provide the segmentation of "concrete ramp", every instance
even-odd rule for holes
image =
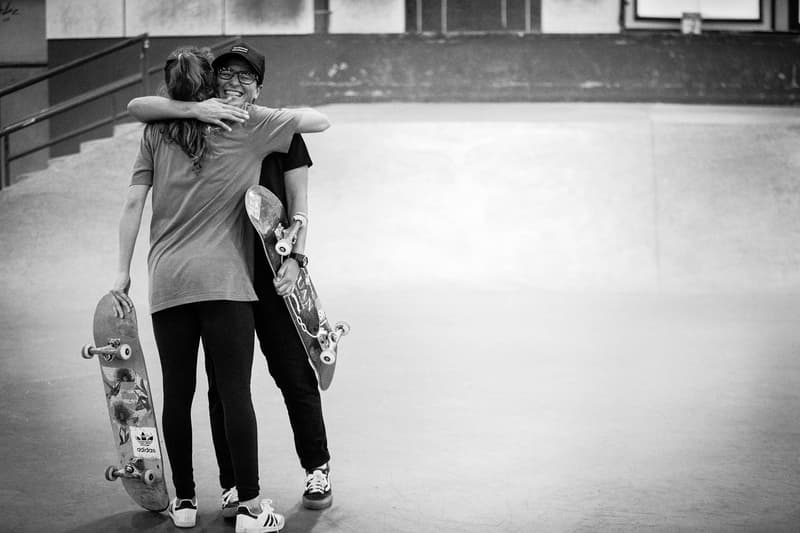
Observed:
[[[647,105],[399,104],[327,106],[334,127],[324,134],[306,136],[314,161],[310,181],[310,269],[331,320],[349,320],[353,331],[342,342],[336,378],[323,399],[332,457],[334,506],[321,514],[300,507],[302,479],[283,402],[259,354],[255,359],[252,389],[259,427],[261,488],[287,518],[285,532],[586,532],[761,531],[796,532],[800,517],[800,445],[796,436],[800,402],[800,307],[797,126],[800,110]],[[139,510],[120,488],[103,480],[103,471],[114,457],[96,362],[80,359],[79,348],[90,339],[93,307],[114,281],[117,256],[117,224],[142,126],[125,125],[110,139],[87,143],[80,154],[61,159],[0,194],[0,466],[3,527],[9,531],[106,532],[173,530],[168,517]],[[201,363],[193,411],[194,463],[200,508],[198,530],[230,532],[216,505],[219,494]],[[134,256],[132,297],[138,306],[142,343],[160,414],[161,375],[147,307],[146,253],[148,213]]]
[[[308,138],[317,165],[312,172],[312,199],[315,219],[323,222],[312,235],[324,258],[336,258],[322,270],[355,272],[377,282],[424,281],[565,290],[726,291],[796,290],[800,285],[798,250],[800,222],[795,215],[799,158],[793,150],[800,136],[800,113],[795,109],[650,105],[429,104],[413,105],[331,106],[328,110],[335,124],[328,133]]]
[[[800,160],[795,148],[800,138],[800,111],[790,108],[712,107],[703,106],[562,104],[382,104],[327,107],[334,126],[324,134],[306,136],[314,161],[310,190],[314,223],[311,240],[319,273],[335,285],[367,282],[389,285],[400,282],[449,283],[564,290],[726,291],[797,290],[800,286],[800,217],[796,217]],[[0,244],[7,253],[0,266],[4,288],[13,293],[47,281],[48,290],[62,290],[74,300],[79,287],[96,283],[116,261],[116,223],[138,143],[139,125],[123,126],[115,139],[89,142],[81,154],[53,161],[49,168],[0,193]]]

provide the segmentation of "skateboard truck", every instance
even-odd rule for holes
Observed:
[[[96,347],[88,343],[82,347],[81,354],[84,359],[90,359],[96,355],[103,358],[107,363],[114,359],[127,360],[132,356],[132,348],[127,344],[122,344],[120,339],[108,339],[106,346]]]
[[[319,331],[318,338],[324,349],[320,355],[320,359],[324,364],[329,365],[335,363],[337,355],[338,343],[340,338],[348,334],[350,330],[350,325],[346,322],[337,322],[332,332],[325,329]]]
[[[151,469],[143,470],[142,460],[137,460],[129,462],[119,469],[112,465],[108,466],[105,472],[105,478],[109,481],[114,481],[119,478],[140,479],[145,485],[150,486],[158,479],[156,475]]]
[[[296,241],[298,233],[308,222],[308,216],[304,213],[298,213],[293,216],[293,224],[286,230],[281,223],[274,230],[277,241],[275,245],[275,249],[280,256],[284,257],[290,254]]]

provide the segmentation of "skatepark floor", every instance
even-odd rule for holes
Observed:
[[[285,532],[675,532],[796,532],[800,526],[800,230],[796,217],[800,110],[794,108],[595,104],[382,104],[327,106],[334,127],[307,139],[314,162],[310,179],[310,269],[330,319],[349,321],[353,332],[342,340],[336,378],[322,397],[332,459],[333,508],[319,512],[300,507],[303,473],[296,458],[283,402],[257,350],[252,387],[259,426],[261,490],[287,518]],[[0,193],[0,470],[2,474],[0,531],[111,532],[174,530],[167,514],[143,511],[102,474],[115,459],[96,361],[82,360],[79,347],[91,340],[92,310],[115,279],[117,221],[142,128],[126,123],[112,139],[94,141]],[[204,378],[200,369],[193,410],[195,471],[200,507],[196,531],[233,531],[217,512],[219,489],[209,430]],[[142,341],[159,414],[161,374],[146,305],[146,219],[134,256],[132,297],[138,306]]]

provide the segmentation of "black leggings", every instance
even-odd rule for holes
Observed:
[[[241,501],[255,498],[259,493],[258,470],[258,449],[256,419],[252,404],[250,389],[254,342],[254,324],[252,304],[248,302],[210,301],[182,305],[154,313],[152,320],[162,368],[164,396],[162,423],[165,443],[171,466],[177,498],[192,498],[195,494],[192,461],[191,407],[196,385],[196,372],[199,342],[202,338],[207,366],[213,369],[214,383],[224,415],[224,429],[226,440],[230,447],[231,466]]]
[[[319,389],[316,376],[309,362],[282,297],[276,293],[268,267],[258,268],[258,254],[255,280],[255,287],[260,300],[254,304],[255,326],[262,352],[266,357],[270,373],[283,395],[294,436],[295,447],[302,467],[309,471],[328,462],[330,458]],[[220,474],[220,483],[223,488],[229,488],[234,485],[233,472],[228,445],[225,438],[225,417],[215,385],[214,373],[207,360],[206,369],[209,380],[209,405],[211,426]],[[259,246],[262,262],[266,261]]]

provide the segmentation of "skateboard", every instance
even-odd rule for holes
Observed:
[[[341,337],[350,332],[350,326],[345,322],[338,322],[332,328],[321,305],[319,297],[306,268],[301,268],[297,281],[290,294],[283,297],[310,362],[316,372],[320,389],[327,390],[332,381],[338,356],[338,346]],[[271,192],[261,185],[255,185],[249,188],[245,196],[245,207],[249,218],[260,238],[273,276],[277,273],[285,257],[291,253],[298,232],[306,222],[303,216],[296,216],[291,225],[287,226],[287,216],[283,203]]]
[[[107,466],[104,477],[111,482],[121,478],[122,485],[133,500],[145,509],[160,512],[168,507],[169,499],[165,481],[160,439],[153,407],[153,399],[142,350],[139,342],[136,316],[134,308],[121,319],[115,316],[112,307],[114,297],[108,292],[97,304],[93,321],[94,345],[87,344],[82,349],[82,358],[89,359],[97,355],[118,461],[118,465]]]

